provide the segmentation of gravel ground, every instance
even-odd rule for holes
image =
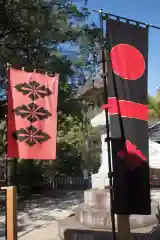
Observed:
[[[75,207],[83,202],[83,192],[69,192],[64,196],[60,196],[62,195],[51,197],[53,196],[40,196],[34,199],[31,199],[23,202],[19,202],[18,205],[17,213],[18,225],[18,238],[26,239],[27,235],[28,235],[28,239],[31,240],[29,236],[31,232],[36,231],[36,232],[42,230],[42,226],[44,229],[47,227],[49,228],[49,225],[53,224],[54,226],[56,225],[55,220],[61,219],[66,217],[73,213]],[[5,209],[4,209],[0,211],[0,240],[4,240],[5,238]],[[48,235],[47,233],[48,237],[50,237],[49,233]],[[52,235],[52,240],[53,240],[53,236]],[[50,229],[52,229],[51,225]],[[40,239],[39,236],[38,239]]]

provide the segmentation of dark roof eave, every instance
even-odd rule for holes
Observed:
[[[93,99],[95,96],[100,94],[103,93],[103,85],[104,87],[102,79],[101,80],[100,76],[96,76],[92,78],[90,78],[88,79],[85,84],[78,89],[77,93],[76,98],[82,100],[92,100],[93,102]]]

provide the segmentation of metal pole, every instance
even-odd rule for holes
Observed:
[[[8,187],[9,182],[8,175],[8,160],[7,156],[8,144],[8,126],[7,128],[8,122],[8,111],[7,112],[5,116],[6,124],[6,140],[5,155],[5,183]],[[7,63],[6,69],[7,77],[6,75],[7,79],[7,96],[8,94],[8,85],[9,79],[8,81],[9,76],[9,72],[10,64]],[[8,110],[8,108],[8,101],[6,105],[7,109]],[[7,98],[8,100],[8,97]]]
[[[108,175],[110,188],[110,198],[111,210],[111,214],[112,228],[113,240],[116,240],[116,235],[115,220],[114,209],[114,205],[113,186],[113,179],[112,166],[111,153],[110,136],[109,121],[108,108],[105,108],[106,124],[106,135],[107,135],[106,139],[108,151],[108,161],[109,171]],[[101,33],[101,54],[102,72],[104,88],[104,100],[106,105],[108,102],[107,82],[107,75],[106,70],[107,72],[106,65],[106,58],[104,41],[103,26],[103,15],[102,10],[99,10],[100,25]]]

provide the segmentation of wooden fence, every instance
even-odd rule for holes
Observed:
[[[51,189],[60,190],[82,190],[86,189],[91,188],[91,178],[89,178],[86,180],[80,177],[63,177],[65,178],[60,177],[58,178],[52,178],[45,180],[45,184],[47,188]]]
[[[80,177],[60,177],[58,178],[54,178],[46,179],[45,181],[45,185],[48,189],[63,190],[83,190],[87,188],[88,189],[92,187],[91,178],[91,177],[86,180]],[[160,178],[155,177],[151,177],[150,183],[151,185],[151,189],[160,189]]]

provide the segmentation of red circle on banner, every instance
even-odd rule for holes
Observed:
[[[115,46],[111,49],[110,55],[112,63],[112,68],[114,73],[118,75],[122,78],[128,80],[136,80],[140,78],[144,73],[145,69],[145,61],[143,56],[139,50],[132,46],[127,44],[119,44]]]

